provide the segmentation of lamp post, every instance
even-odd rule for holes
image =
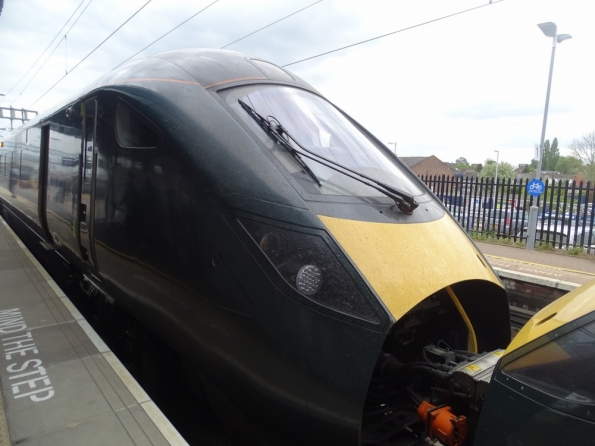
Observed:
[[[540,144],[539,149],[540,153],[535,179],[541,179],[542,161],[543,157],[545,136],[552,78],[555,54],[556,44],[573,37],[569,34],[557,34],[557,25],[552,22],[545,22],[537,25],[547,37],[552,37],[552,49],[550,66],[544,114]],[[537,228],[537,221],[538,207],[533,204],[530,209],[528,225],[527,244],[526,248],[529,250],[534,250],[535,237]]]
[[[397,142],[389,142],[386,144],[393,145],[394,145],[394,152],[396,156]]]

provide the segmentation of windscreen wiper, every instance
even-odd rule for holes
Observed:
[[[385,183],[353,170],[341,164],[326,158],[311,151],[300,144],[281,124],[276,118],[269,116],[265,119],[252,108],[240,99],[238,102],[261,127],[278,143],[282,146],[297,160],[300,165],[314,180],[321,187],[320,181],[303,160],[302,156],[312,160],[377,190],[395,201],[397,207],[406,214],[410,215],[419,205],[414,199],[413,196]],[[290,145],[290,140],[302,150],[300,152]]]
[[[313,180],[318,186],[322,186],[320,180],[303,160],[301,157],[299,152],[293,148],[289,142],[278,133],[274,129],[270,122],[264,118],[251,107],[241,100],[238,100],[240,104],[261,127],[279,144],[295,159],[302,168]]]

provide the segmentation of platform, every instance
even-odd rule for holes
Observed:
[[[1,398],[0,409],[0,445],[38,445],[48,446],[81,445],[89,446],[119,445],[188,445],[65,295],[4,221],[0,218],[0,360]]]
[[[508,277],[519,277],[524,276],[528,281],[569,291],[579,286],[595,280],[595,255],[574,256],[566,253],[543,251],[530,251],[523,248],[500,244],[495,244],[475,241],[478,247],[498,274],[504,274]]]

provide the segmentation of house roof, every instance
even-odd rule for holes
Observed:
[[[430,157],[399,157],[399,159],[409,167],[411,167],[429,158]]]
[[[447,163],[442,161],[434,155],[423,157],[399,157],[400,160],[406,164],[410,168],[430,158],[434,158],[444,165],[452,170],[456,174],[461,174],[461,172],[457,169],[455,164],[451,163]]]

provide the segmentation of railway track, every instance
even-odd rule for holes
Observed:
[[[510,306],[510,311],[511,329],[514,334],[518,333],[523,326],[528,322],[535,313],[535,312],[518,307],[514,306]]]

